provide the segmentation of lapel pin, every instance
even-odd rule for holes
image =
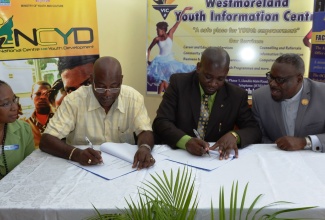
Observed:
[[[301,102],[301,104],[305,106],[308,105],[309,101],[308,99],[302,99]]]
[[[225,107],[223,106],[225,105],[221,104],[221,108]]]

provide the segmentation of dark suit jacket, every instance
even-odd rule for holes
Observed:
[[[325,116],[324,111],[325,103],[324,105],[325,97],[325,83],[316,82],[309,79],[304,79],[303,88],[300,99],[305,101],[304,104],[299,104],[295,126],[294,137],[305,137],[309,135],[316,135],[324,147],[325,145]],[[284,123],[282,116],[281,102],[277,102],[272,99],[269,86],[267,85],[253,92],[253,113],[261,128],[263,135],[263,143],[273,142],[279,138],[285,136],[287,136]],[[323,146],[323,153],[325,150]],[[306,104],[307,99],[308,103]]]
[[[176,144],[185,134],[195,137],[193,130],[197,128],[200,111],[201,100],[198,77],[196,71],[188,73],[173,74],[170,79],[170,83],[166,91],[163,96],[163,99],[157,111],[157,115],[153,123],[153,130],[156,136],[164,143],[176,148]],[[226,83],[218,92],[215,99],[210,116],[205,137],[205,141],[210,142],[215,142],[226,133],[234,129],[235,124],[240,129],[235,131],[240,136],[241,142],[239,147],[243,147],[261,141],[261,132],[258,125],[253,116],[247,102],[247,92],[237,86]]]

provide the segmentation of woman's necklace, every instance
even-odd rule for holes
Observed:
[[[5,167],[5,173],[4,175],[0,173],[0,177],[2,178],[9,173],[8,168],[7,162],[6,159],[4,146],[5,146],[6,133],[7,127],[7,122],[4,126],[2,144],[2,154],[3,160]]]

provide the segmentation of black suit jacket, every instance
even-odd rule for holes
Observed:
[[[153,130],[155,134],[162,142],[167,144],[172,147],[176,147],[176,143],[185,135],[195,136],[193,129],[197,129],[200,112],[201,101],[199,83],[198,77],[196,71],[189,73],[181,73],[173,74],[170,79],[170,83],[166,91],[163,96],[163,99],[157,111],[157,115],[153,123]],[[251,144],[260,142],[261,138],[261,132],[257,123],[248,105],[247,100],[248,96],[246,91],[230,83],[226,83],[217,93],[211,112],[207,129],[205,136],[205,141],[210,142],[215,142],[226,133],[234,129],[235,124],[240,129],[235,131],[240,137],[241,142],[239,147],[243,147]]]

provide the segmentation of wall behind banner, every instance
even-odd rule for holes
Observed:
[[[121,63],[124,77],[123,82],[125,84],[131,86],[140,92],[144,96],[147,109],[152,122],[156,115],[156,111],[163,97],[146,95],[146,46],[147,31],[146,27],[147,5],[147,0],[125,0],[121,1],[117,0],[97,0],[97,8],[99,40],[100,56],[112,56],[118,59]]]

